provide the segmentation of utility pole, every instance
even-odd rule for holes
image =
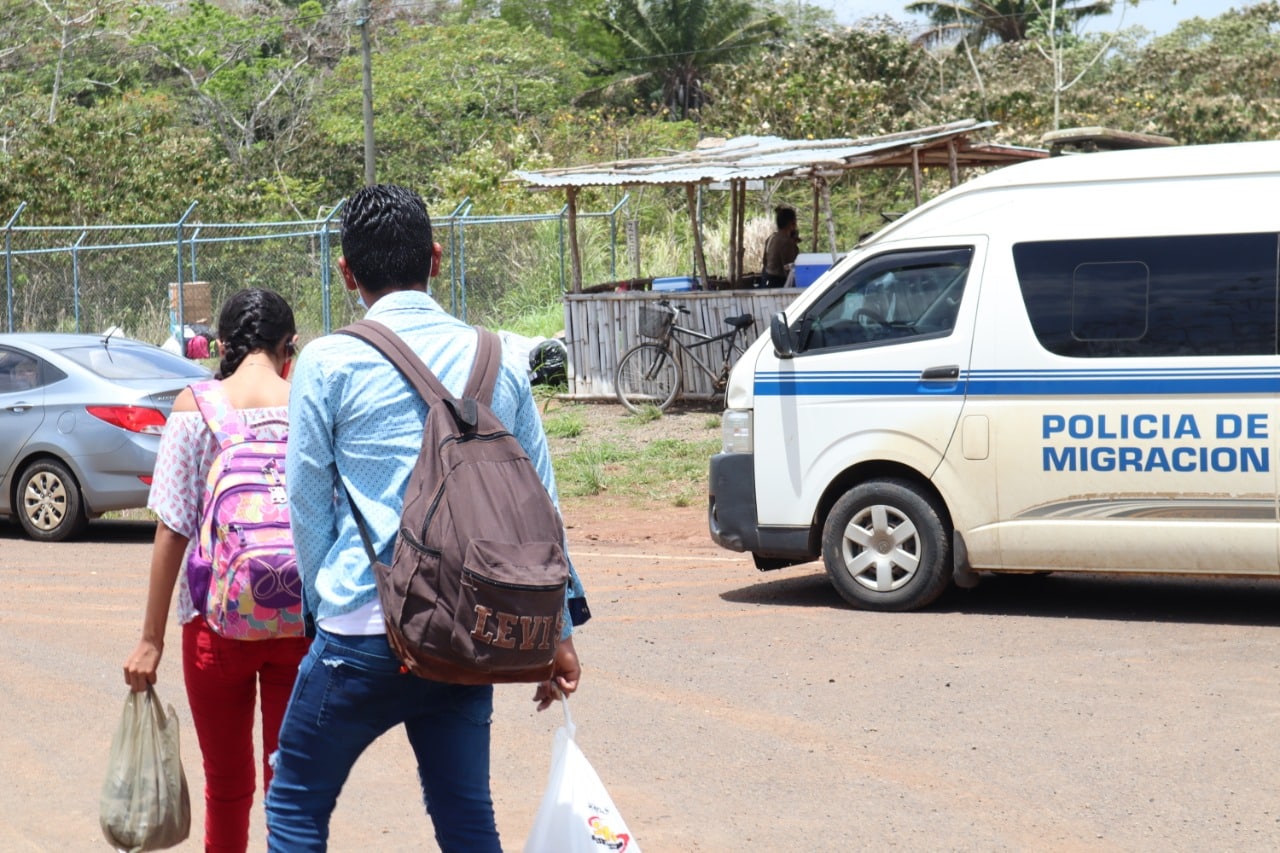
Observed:
[[[365,179],[366,185],[376,184],[375,173],[375,144],[374,139],[371,58],[371,52],[368,33],[370,10],[369,0],[363,0],[359,19],[357,23],[361,33],[363,92],[364,163]]]

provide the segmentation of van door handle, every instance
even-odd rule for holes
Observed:
[[[958,365],[947,365],[927,368],[921,373],[921,381],[954,381],[958,379],[960,374],[960,369]]]

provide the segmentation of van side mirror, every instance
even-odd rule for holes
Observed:
[[[778,358],[787,359],[793,358],[795,354],[795,340],[788,324],[785,312],[778,312],[771,319],[770,334],[775,354]]]

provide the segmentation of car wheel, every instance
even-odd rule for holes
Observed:
[[[844,494],[829,513],[823,532],[823,560],[834,585],[845,601],[863,610],[900,611],[925,607],[939,597],[950,582],[950,557],[949,534],[936,500],[906,480],[888,479],[863,483]]]
[[[28,535],[35,540],[53,542],[61,541],[83,530],[88,521],[79,486],[69,470],[59,461],[46,459],[34,462],[23,470],[18,482],[15,510],[19,521]]]

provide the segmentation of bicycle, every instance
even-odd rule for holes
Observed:
[[[622,356],[615,374],[615,388],[618,399],[628,410],[635,412],[648,403],[664,412],[679,395],[683,386],[683,367],[686,361],[696,366],[710,379],[717,394],[724,392],[732,366],[746,349],[738,340],[754,322],[754,318],[747,314],[724,318],[731,330],[714,336],[698,330],[679,325],[676,320],[680,313],[689,314],[688,308],[673,305],[666,299],[654,304],[640,305],[639,330],[641,335],[655,340],[634,345]],[[722,362],[717,373],[697,351],[718,342],[722,343]],[[682,341],[678,335],[686,336],[691,342]]]

